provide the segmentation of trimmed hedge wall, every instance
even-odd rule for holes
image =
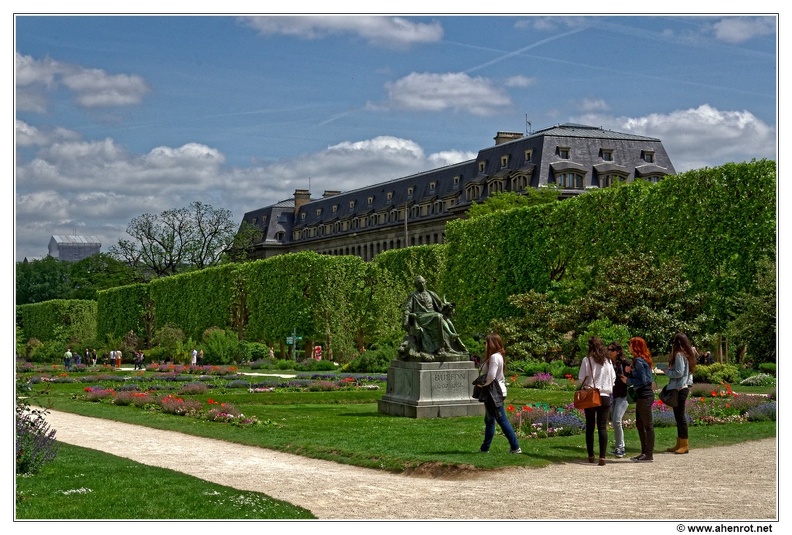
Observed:
[[[84,343],[95,340],[97,333],[96,329],[97,305],[96,301],[80,300],[52,300],[33,304],[20,305],[16,307],[16,325],[20,327],[25,340],[36,338],[43,342],[52,340],[70,344]]]
[[[504,318],[513,313],[506,302],[507,296],[534,290],[544,292],[565,273],[596,265],[601,258],[632,251],[652,253],[659,261],[681,261],[685,275],[692,284],[691,291],[705,293],[713,333],[722,331],[729,318],[729,301],[752,286],[758,263],[763,258],[775,255],[776,233],[776,162],[763,160],[692,171],[667,178],[653,186],[640,180],[623,186],[595,190],[562,202],[498,212],[470,220],[456,220],[448,223],[446,230],[448,248],[444,284],[450,299],[457,303],[457,328],[467,332],[485,331],[493,318]]]

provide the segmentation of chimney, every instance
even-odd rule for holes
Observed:
[[[339,190],[325,190],[322,196],[324,198],[326,198],[338,195],[341,193]]]
[[[498,131],[494,139],[496,146],[506,142],[518,139],[520,139],[524,134],[516,132],[512,132]]]
[[[310,195],[310,191],[303,189],[296,189],[294,193],[294,212],[295,216],[296,216],[300,208],[311,200]]]

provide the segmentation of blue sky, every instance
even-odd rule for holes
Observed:
[[[495,132],[536,130],[569,121],[661,138],[678,172],[756,158],[777,158],[777,19],[773,16],[674,15],[620,16],[272,16],[15,16],[15,259],[45,256],[50,235],[60,234],[97,235],[105,252],[122,237],[132,217],[183,207],[196,200],[230,210],[239,222],[245,212],[291,197],[296,188],[310,188],[315,197],[326,190],[347,190],[466,160],[493,143]]]

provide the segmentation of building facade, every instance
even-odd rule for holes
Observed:
[[[95,236],[75,236],[53,235],[49,241],[48,250],[48,255],[61,260],[70,261],[78,261],[93,255],[99,253],[101,248],[101,241]]]
[[[369,261],[382,251],[417,245],[443,243],[445,226],[449,220],[464,217],[471,204],[482,202],[491,194],[504,191],[519,192],[554,184],[559,187],[562,199],[577,195],[591,188],[608,187],[617,183],[643,179],[654,183],[676,173],[660,139],[621,133],[585,125],[561,124],[528,135],[510,132],[498,132],[493,146],[480,150],[476,159],[346,192],[327,191],[319,198],[312,198],[310,191],[298,189],[292,198],[245,214],[243,221],[259,231],[260,237],[251,249],[250,258],[265,258],[288,252],[312,251],[322,254],[359,256]]]

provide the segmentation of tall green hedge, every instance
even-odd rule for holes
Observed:
[[[237,264],[229,264],[153,280],[150,284],[150,297],[154,304],[155,312],[155,330],[169,324],[177,326],[189,337],[199,341],[205,330],[211,327],[219,327],[224,329],[232,327],[232,316],[237,286],[236,281],[239,269]]]
[[[80,300],[52,300],[40,303],[16,306],[16,325],[21,328],[24,341],[35,338],[43,342],[52,340],[62,342],[66,344],[82,344],[94,341],[97,333],[96,329],[97,305],[96,301]]]
[[[101,341],[105,341],[107,336],[114,338],[121,338],[127,333],[131,331],[143,336],[144,340],[149,339],[153,329],[153,308],[150,297],[150,286],[146,284],[134,284],[110,289],[97,292],[97,306],[96,329]]]
[[[729,302],[737,293],[750,288],[760,259],[775,256],[776,232],[776,162],[761,160],[693,171],[670,177],[653,186],[639,180],[627,185],[590,191],[575,198],[552,204],[500,212],[469,220],[455,220],[447,225],[447,256],[444,286],[458,305],[457,328],[469,332],[486,330],[491,319],[505,317],[512,313],[506,301],[507,296],[533,290],[544,292],[556,281],[578,269],[593,266],[602,259],[615,254],[636,251],[652,253],[658,260],[682,262],[684,274],[692,284],[691,291],[707,294],[707,309],[715,332],[724,329],[729,317]]]

